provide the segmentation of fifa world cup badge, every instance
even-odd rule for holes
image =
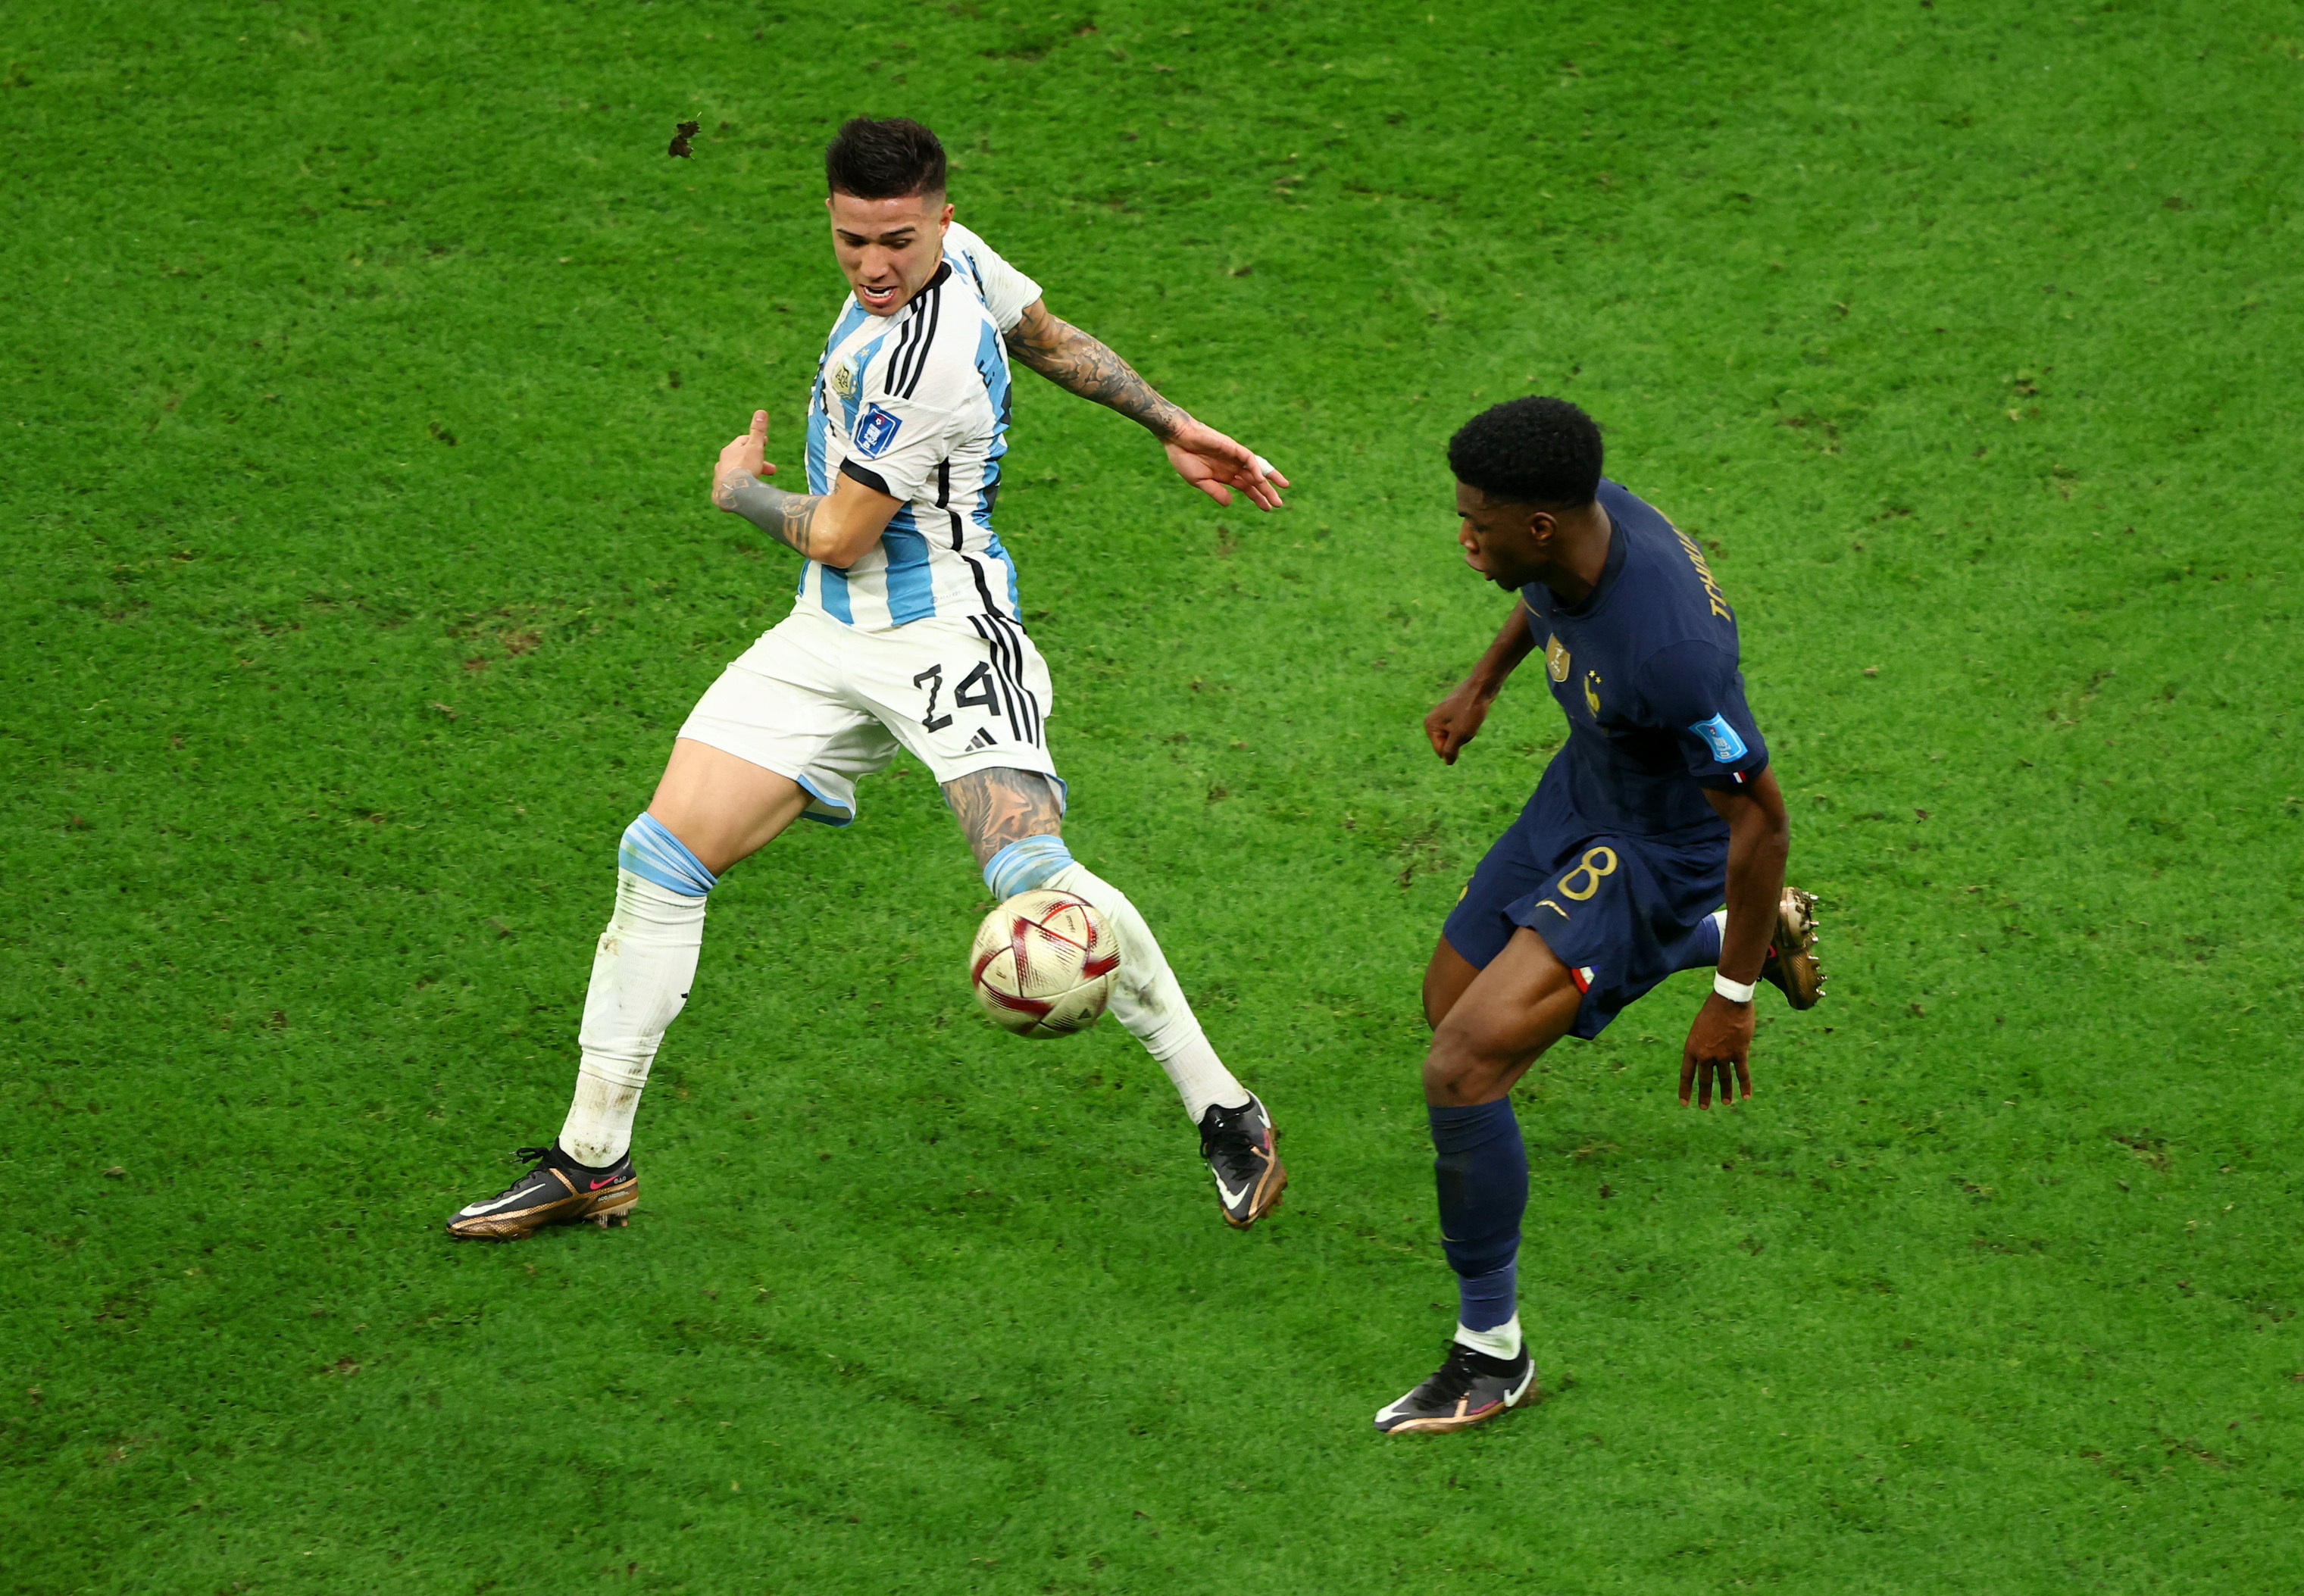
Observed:
[[[1563,683],[1567,679],[1571,667],[1571,654],[1554,634],[1547,637],[1546,646],[1546,656],[1547,670],[1552,680],[1556,683]]]

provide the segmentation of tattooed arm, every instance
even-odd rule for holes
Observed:
[[[1043,300],[1035,300],[1004,339],[1012,357],[1072,393],[1104,404],[1137,421],[1166,442],[1191,419],[1183,410],[1161,396],[1117,353],[1090,335],[1048,313]]]
[[[843,474],[830,494],[792,494],[760,480],[776,469],[764,460],[767,424],[767,411],[756,411],[750,431],[724,447],[715,471],[712,501],[718,509],[740,515],[803,556],[845,569],[873,546],[901,504],[899,501]]]
[[[1061,835],[1062,805],[1053,782],[1042,773],[1000,767],[973,772],[944,784],[943,790],[948,804],[967,836],[980,867],[1008,844],[1033,835]]]
[[[1161,440],[1173,465],[1185,480],[1224,505],[1231,504],[1232,489],[1240,490],[1265,510],[1278,508],[1282,502],[1273,485],[1286,487],[1288,480],[1247,447],[1201,423],[1161,395],[1112,349],[1084,332],[1050,315],[1043,301],[1036,299],[1004,338],[1012,357],[1069,391],[1105,405],[1141,424]]]

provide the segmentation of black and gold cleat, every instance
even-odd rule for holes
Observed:
[[[1814,895],[1789,885],[1783,891],[1774,940],[1761,970],[1761,978],[1779,987],[1794,1010],[1813,1008],[1823,998],[1825,973],[1813,951],[1818,939]]]
[[[1276,1133],[1262,1102],[1252,1094],[1249,1102],[1235,1108],[1211,1106],[1200,1119],[1201,1153],[1216,1182],[1225,1222],[1235,1229],[1246,1229],[1277,1207],[1289,1176],[1276,1152]]]
[[[578,1164],[555,1144],[519,1149],[516,1156],[531,1162],[530,1170],[495,1197],[467,1205],[447,1220],[448,1233],[458,1239],[519,1240],[551,1225],[589,1222],[604,1227],[626,1225],[637,1201],[637,1176],[628,1154],[608,1168],[596,1169]]]
[[[1512,1407],[1542,1401],[1543,1395],[1533,1363],[1525,1347],[1513,1358],[1504,1360],[1450,1340],[1443,1364],[1435,1373],[1376,1414],[1374,1426],[1385,1433],[1439,1432],[1463,1429],[1492,1419]]]

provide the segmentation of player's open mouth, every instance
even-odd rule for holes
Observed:
[[[856,290],[859,300],[869,308],[882,310],[892,308],[900,295],[902,284],[898,283],[877,289],[859,283]]]

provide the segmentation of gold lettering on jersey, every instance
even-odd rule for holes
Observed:
[[[1672,529],[1694,567],[1709,598],[1712,614],[1723,619],[1732,620],[1732,614],[1698,545],[1675,526]]]
[[[1618,858],[1613,850],[1605,847],[1597,847],[1586,850],[1578,865],[1560,879],[1555,887],[1565,896],[1579,902],[1588,901],[1598,891],[1601,879],[1614,873],[1618,866]],[[1583,878],[1581,889],[1571,885],[1580,876]]]
[[[1552,680],[1556,683],[1565,683],[1571,666],[1571,654],[1561,643],[1555,634],[1548,636],[1546,646],[1546,656],[1547,670]]]
[[[852,401],[858,396],[860,389],[860,373],[851,363],[843,362],[834,368],[830,381],[832,388],[842,399]]]
[[[1585,674],[1583,688],[1584,697],[1589,711],[1597,720],[1601,712],[1601,702],[1597,689],[1603,680],[1597,671],[1588,671]]]

